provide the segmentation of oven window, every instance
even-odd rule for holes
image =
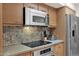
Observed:
[[[51,48],[50,48],[40,51],[40,55],[43,54],[44,54],[51,51]]]
[[[33,20],[31,21],[35,22],[40,23],[45,23],[45,17],[35,16],[33,16]]]

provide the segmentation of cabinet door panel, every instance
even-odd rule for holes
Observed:
[[[62,43],[60,44],[54,45],[53,48],[54,48],[54,52],[53,52],[55,56],[63,56],[64,54],[64,44]]]
[[[0,55],[4,54],[3,53],[3,35],[2,37],[3,33],[3,29],[2,25],[3,27],[2,20],[2,4],[0,2]]]
[[[5,23],[12,24],[23,24],[23,4],[17,3],[19,4],[15,3],[17,4],[12,3],[10,4],[5,3],[7,4],[3,4],[3,23],[7,24]]]
[[[49,13],[48,12],[48,6],[41,3],[40,5],[39,3],[39,10],[45,12]]]
[[[25,52],[27,53],[23,53],[16,55],[19,56],[32,56],[32,52]]]
[[[49,26],[52,27],[56,27],[57,23],[56,25],[56,10],[53,8],[49,7]]]

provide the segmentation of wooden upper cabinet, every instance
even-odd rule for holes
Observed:
[[[57,24],[56,19],[56,10],[54,8],[50,7],[49,8],[49,27],[56,27]]]
[[[30,8],[34,9],[38,9],[38,3],[24,3],[24,6]]]
[[[0,2],[0,21],[2,18],[2,4]]]
[[[64,43],[59,43],[61,44],[57,44],[53,46],[54,52],[53,50],[53,55],[58,56],[64,56]]]
[[[19,4],[15,3],[10,3],[12,4],[5,3],[7,4],[3,4],[3,23],[6,24],[17,24],[22,25],[23,23],[23,4],[17,3]]]
[[[48,6],[44,4],[40,3],[39,4],[39,10],[41,11],[49,13],[48,12]]]
[[[3,53],[3,28],[2,25],[3,27],[2,20],[2,4],[0,2],[0,55],[4,54]]]

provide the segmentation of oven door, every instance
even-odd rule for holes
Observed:
[[[31,15],[30,22],[31,25],[37,25],[44,26],[48,26],[47,20],[48,21],[47,19],[47,15],[34,13],[33,12],[29,15]]]
[[[33,52],[33,56],[52,56],[52,53],[53,49],[49,47],[49,48],[40,49]]]

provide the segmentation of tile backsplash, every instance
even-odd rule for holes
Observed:
[[[41,32],[47,28],[48,27],[31,27],[33,26],[27,27],[20,27],[16,26],[16,27],[7,26],[3,28],[4,30],[3,29],[4,37],[4,46],[7,46],[15,44],[21,44],[23,42],[30,42],[34,41],[42,39],[41,38]]]

